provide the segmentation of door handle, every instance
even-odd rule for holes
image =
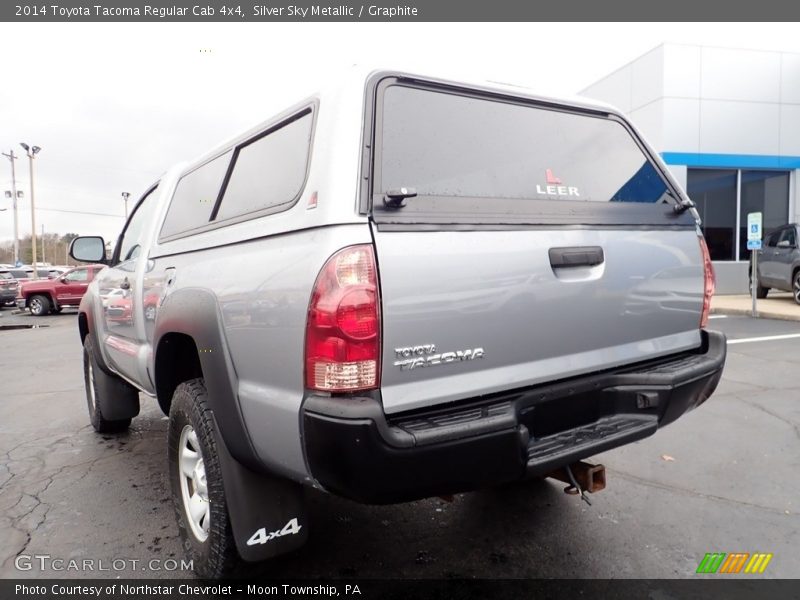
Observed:
[[[126,277],[120,284],[120,289],[127,290],[131,289],[130,288],[130,284],[128,278]]]
[[[549,255],[550,263],[553,268],[584,267],[587,266],[595,266],[604,263],[604,253],[602,247],[595,246],[593,247],[575,247],[553,248],[549,249]]]

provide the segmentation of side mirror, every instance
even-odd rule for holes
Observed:
[[[69,255],[74,259],[81,262],[107,264],[104,238],[97,236],[81,236],[73,239],[70,245],[69,251]]]

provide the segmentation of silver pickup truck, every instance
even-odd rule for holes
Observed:
[[[201,577],[223,577],[239,558],[256,562],[298,548],[309,534],[304,485],[366,503],[394,503],[464,491],[560,472],[572,477],[582,458],[645,438],[705,401],[717,387],[725,360],[725,336],[705,329],[715,282],[694,206],[626,118],[608,106],[532,96],[513,87],[468,84],[389,71],[352,75],[200,157],[167,172],[139,199],[108,260],[102,237],[79,237],[70,248],[74,259],[105,263],[82,300],[78,318],[91,423],[100,432],[124,431],[139,411],[139,393],[153,397],[169,417],[168,453],[177,520],[186,551]]]

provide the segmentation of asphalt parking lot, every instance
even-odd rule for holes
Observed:
[[[607,466],[608,488],[592,497],[592,506],[562,492],[563,484],[550,480],[459,495],[451,503],[437,498],[396,506],[369,507],[310,491],[312,535],[305,549],[263,565],[243,569],[243,575],[272,577],[445,578],[589,577],[691,578],[707,552],[768,552],[774,555],[762,577],[800,577],[800,469],[800,337],[772,339],[773,335],[800,335],[800,323],[729,317],[713,319],[711,327],[725,331],[731,342],[726,372],[718,391],[705,405],[648,439],[594,458]],[[146,568],[147,561],[182,557],[166,479],[166,421],[153,401],[143,397],[143,410],[128,433],[120,436],[98,435],[89,426],[82,380],[81,356],[74,311],[38,319],[13,315],[7,308],[0,315],[0,325],[35,324],[47,327],[0,331],[3,348],[0,412],[0,577],[173,577],[190,574]],[[35,561],[27,572],[14,567],[17,554],[55,558],[140,561],[122,571],[90,572],[41,570]]]

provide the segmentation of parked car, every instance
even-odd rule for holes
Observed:
[[[33,278],[33,267],[21,267],[9,269],[9,272],[18,280],[27,280]],[[40,268],[36,270],[38,279],[54,279],[60,276],[64,272],[59,269],[46,269]]]
[[[104,266],[100,264],[74,268],[56,279],[43,279],[26,281],[20,284],[17,291],[16,300],[17,307],[22,309],[29,308],[32,315],[37,316],[42,316],[51,312],[56,313],[66,306],[78,306],[89,284]]]
[[[255,562],[297,549],[310,534],[303,485],[369,504],[402,502],[555,474],[563,478],[593,474],[580,460],[648,436],[708,400],[720,379],[726,355],[725,335],[706,329],[715,279],[694,206],[625,116],[604,104],[532,96],[514,87],[448,81],[396,72],[373,72],[311,97],[192,162],[172,169],[146,191],[131,213],[105,269],[98,273],[81,302],[78,319],[89,417],[96,432],[123,432],[139,411],[139,392],[155,398],[168,418],[169,477],[182,545],[200,577],[224,577],[238,557]],[[128,289],[129,325],[112,323],[99,290]],[[76,260],[105,262],[105,240],[86,235],[73,240],[70,252]],[[145,296],[160,298],[151,321]]]
[[[0,270],[0,306],[7,305],[14,305],[18,287],[17,281],[8,270]]]
[[[770,289],[774,289],[792,292],[795,302],[800,304],[800,250],[798,244],[798,223],[791,223],[771,232],[765,236],[762,249],[758,251],[757,270],[757,287],[756,292],[758,298],[766,298]]]

